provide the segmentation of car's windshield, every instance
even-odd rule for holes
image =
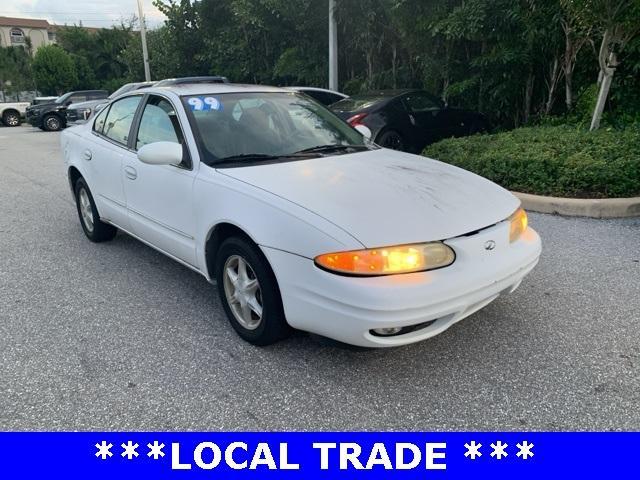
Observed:
[[[131,84],[126,84],[121,87],[108,96],[108,99],[113,99],[124,93],[128,92],[131,88]]]
[[[54,103],[61,104],[65,102],[65,101],[69,99],[73,92],[69,92],[65,94],[64,94],[56,99],[54,102]]]
[[[258,93],[239,93],[215,94],[183,97],[183,102],[190,116],[205,158],[205,163],[220,163],[226,160],[249,161],[271,160],[275,157],[300,156],[317,156],[323,153],[348,153],[375,147],[359,133],[312,99],[296,93],[262,92]]]
[[[370,107],[388,97],[367,95],[366,96],[357,96],[346,98],[335,103],[330,108],[335,111],[346,112],[350,112],[365,109]]]

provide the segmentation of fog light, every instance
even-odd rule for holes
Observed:
[[[391,327],[387,328],[383,328],[373,329],[372,331],[375,335],[382,336],[390,336],[397,335],[403,329],[400,327]]]

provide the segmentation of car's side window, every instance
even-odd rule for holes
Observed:
[[[439,110],[441,107],[437,101],[429,96],[419,93],[412,93],[404,97],[405,102],[410,111],[415,112],[428,112],[432,111]]]
[[[175,110],[171,103],[167,100],[158,96],[150,96],[148,101],[144,108],[141,118],[136,140],[136,150],[147,144],[163,141],[183,143],[183,138]]]
[[[87,96],[86,95],[82,95],[76,94],[78,95],[74,95],[69,99],[71,102],[72,103],[78,103],[83,102],[87,100]]]
[[[98,113],[94,122],[93,128],[94,132],[101,133],[102,135],[106,117],[109,110],[109,108],[105,107]]]
[[[110,139],[125,146],[127,145],[130,128],[134,118],[141,97],[139,95],[124,98],[113,103],[108,111],[102,133]]]

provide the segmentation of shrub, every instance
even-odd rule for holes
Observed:
[[[508,189],[528,193],[563,197],[590,198],[625,197],[640,196],[640,126],[636,125],[622,130],[609,129],[592,132],[580,128],[565,126],[551,126],[523,128],[492,135],[478,135],[462,138],[444,140],[430,146],[424,151],[424,155],[464,168],[487,178]]]

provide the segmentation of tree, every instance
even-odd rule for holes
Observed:
[[[595,130],[599,128],[604,108],[615,71],[619,64],[619,56],[629,41],[633,39],[640,31],[640,0],[591,0],[587,2],[589,8],[588,13],[596,20],[602,31],[602,40],[598,58],[600,69],[599,79],[600,89],[592,119],[590,129]]]
[[[59,95],[72,88],[77,84],[78,80],[74,62],[70,54],[57,45],[47,45],[39,48],[36,52],[33,62],[33,71],[39,90],[44,94],[57,94]]]

